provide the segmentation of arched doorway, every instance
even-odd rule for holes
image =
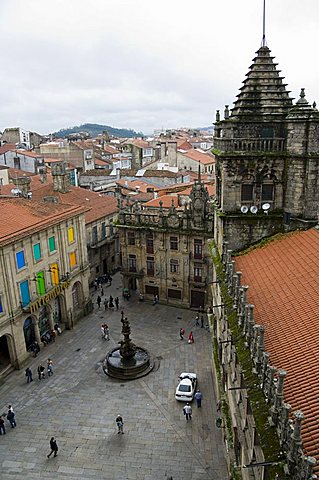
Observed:
[[[36,339],[35,332],[33,317],[29,316],[24,322],[23,328],[26,347],[27,351],[32,344],[33,344]]]
[[[76,281],[72,288],[72,293],[73,307],[74,311],[81,309],[82,309],[83,305],[83,290],[81,282],[78,281],[77,283]]]
[[[40,308],[39,313],[38,320],[38,324],[40,337],[47,332],[51,330],[50,323],[50,310],[48,306],[44,304],[44,306]]]
[[[54,299],[52,303],[52,314],[53,326],[57,323],[64,323],[66,319],[66,312],[65,299],[63,295],[60,295]]]
[[[6,335],[4,335],[0,337],[0,371],[6,368],[11,363],[10,358],[8,343],[8,339]]]

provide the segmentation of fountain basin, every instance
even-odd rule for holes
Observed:
[[[136,347],[136,351],[132,357],[128,359],[123,358],[120,353],[120,348],[117,347],[109,351],[103,363],[103,370],[108,376],[122,380],[131,380],[145,376],[153,370],[155,362],[154,358],[147,350],[140,347]]]

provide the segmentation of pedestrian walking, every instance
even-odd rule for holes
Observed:
[[[117,297],[116,296],[115,301],[116,310],[119,310],[119,297]]]
[[[97,300],[97,304],[99,309],[101,304],[101,299],[100,295],[98,295]]]
[[[118,415],[116,418],[116,422],[118,429],[118,434],[124,434],[123,427],[124,424],[123,419],[121,415]]]
[[[58,446],[56,441],[54,437],[51,437],[50,442],[50,447],[51,451],[50,452],[47,456],[48,459],[54,452],[54,457],[56,457],[58,452]]]
[[[30,367],[27,367],[25,371],[25,375],[27,378],[27,383],[29,383],[33,381],[32,375],[32,371]]]
[[[184,339],[185,329],[183,328],[181,328],[179,332],[180,338],[182,341]]]
[[[105,340],[107,340],[108,342],[109,338],[109,328],[107,324],[105,324],[104,329],[104,336]]]
[[[53,374],[53,363],[51,359],[49,358],[48,357],[47,364],[47,368],[48,376],[54,375]]]
[[[103,301],[105,309],[106,311],[108,308],[108,301],[105,297],[104,303]]]
[[[95,291],[97,291],[98,285],[97,279],[95,279],[94,284]]]
[[[109,301],[109,308],[114,308],[113,298],[114,297],[110,296]]]
[[[199,389],[198,389],[195,394],[194,397],[196,402],[197,408],[201,408],[202,398],[202,394]]]
[[[0,416],[0,435],[5,434],[6,434],[5,425],[5,424],[4,420],[2,416]]]
[[[153,298],[153,305],[156,305],[158,302],[158,295],[155,294]]]
[[[193,344],[194,343],[194,339],[193,332],[191,331],[188,337],[188,342],[189,344]]]
[[[192,419],[192,408],[189,404],[188,402],[183,408],[183,412],[186,418],[186,422],[187,421]]]
[[[109,286],[111,286],[112,282],[112,278],[113,277],[109,276]]]
[[[37,371],[38,373],[38,379],[40,380],[45,378],[45,368],[41,363],[38,367]]]
[[[104,291],[102,286],[101,288],[101,297],[105,296],[104,295]]]
[[[15,418],[15,413],[11,405],[9,405],[8,408],[7,419],[9,422],[12,428],[15,428],[17,426]]]
[[[204,316],[205,315],[201,314],[201,328],[204,328]]]
[[[196,322],[196,326],[199,326],[199,314],[197,313],[195,318]]]

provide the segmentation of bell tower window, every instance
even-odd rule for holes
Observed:
[[[249,202],[253,201],[253,193],[254,189],[253,188],[253,184],[242,184],[241,189],[241,202]]]

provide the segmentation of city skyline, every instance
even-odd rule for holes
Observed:
[[[83,1],[39,0],[4,0],[0,6],[0,15],[3,74],[0,79],[0,98],[2,109],[0,129],[17,126],[44,134],[66,127],[88,123],[97,123],[151,133],[156,128],[197,127],[209,126],[214,122],[216,109],[222,109],[226,103],[232,107],[256,51],[261,46],[263,0],[230,0],[221,4],[217,1],[199,0],[195,5],[188,0],[183,2],[163,0],[160,4],[154,1],[96,0],[90,5]],[[316,0],[308,0],[301,6],[297,0],[268,0],[266,6],[266,40],[284,77],[293,98],[297,99],[303,86],[309,102],[318,101],[319,68],[314,61],[312,53],[316,44],[316,15],[319,9]]]

